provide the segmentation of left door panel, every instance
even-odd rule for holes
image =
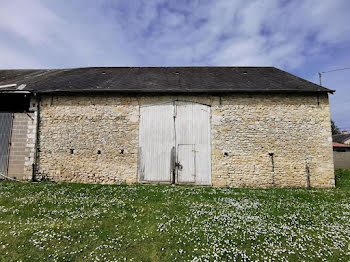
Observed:
[[[173,103],[164,104],[145,106],[140,107],[140,118],[139,141],[139,161],[138,165],[139,179],[140,182],[171,182],[172,180],[173,165],[175,157],[175,152],[174,143],[175,139],[174,120],[174,107]]]

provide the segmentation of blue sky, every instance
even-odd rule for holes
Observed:
[[[155,0],[136,1],[130,0],[108,0],[90,1],[86,0],[64,1],[5,0],[1,2],[0,15],[0,68],[56,68],[93,66],[275,66],[314,82],[318,82],[317,72],[346,67],[350,67],[350,0],[255,0],[245,1],[223,0],[202,1],[196,0],[176,0],[171,1]],[[323,84],[328,88],[337,90],[336,94],[330,96],[332,117],[340,128],[350,130],[350,70],[323,74]]]

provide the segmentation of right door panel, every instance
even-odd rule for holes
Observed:
[[[194,148],[195,148],[193,144],[179,144],[178,147],[177,156],[177,160],[180,165],[178,168],[178,183],[195,183],[196,181],[195,159],[195,152]]]
[[[177,175],[177,182],[181,183],[186,181],[191,184],[194,179],[194,183],[198,185],[211,185],[211,169],[210,124],[210,107],[205,105],[189,102],[183,102],[175,101],[175,113],[176,119],[175,123],[176,145],[179,163],[184,171],[178,170]],[[193,168],[189,165],[194,161],[193,172],[191,176],[188,173],[185,179],[185,172]],[[190,150],[190,146],[193,148]]]

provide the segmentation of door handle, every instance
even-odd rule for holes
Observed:
[[[175,167],[178,167],[179,170],[182,170],[183,166],[179,163],[181,162],[175,162]]]

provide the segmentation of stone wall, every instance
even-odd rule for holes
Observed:
[[[177,100],[196,102],[211,105],[212,161],[212,185],[217,186],[248,187],[281,187],[294,186],[303,187],[307,185],[307,172],[309,175],[311,187],[334,187],[333,160],[328,96],[324,94],[318,98],[314,95],[272,94],[237,94],[223,96],[132,96],[110,95],[88,96],[43,96],[41,105],[39,170],[38,175],[50,180],[95,183],[133,183],[137,181],[137,162],[139,111],[140,105],[159,103]],[[269,153],[273,153],[273,165]]]
[[[137,166],[138,131],[138,118],[139,109],[133,98],[97,96],[73,97],[56,96],[52,97],[43,97],[41,105],[40,124],[39,130],[40,134],[39,175],[49,180],[91,183],[118,183],[122,182],[131,183],[136,182]]]
[[[212,111],[212,142],[213,146],[212,159],[212,176],[214,185],[241,187],[268,187],[272,186],[283,187],[303,187],[307,185],[307,167],[311,186],[318,187],[334,187],[334,177],[328,97],[324,95],[318,98],[314,96],[284,95],[241,95],[225,97],[221,106],[215,106]],[[274,153],[271,157],[269,153]]]

